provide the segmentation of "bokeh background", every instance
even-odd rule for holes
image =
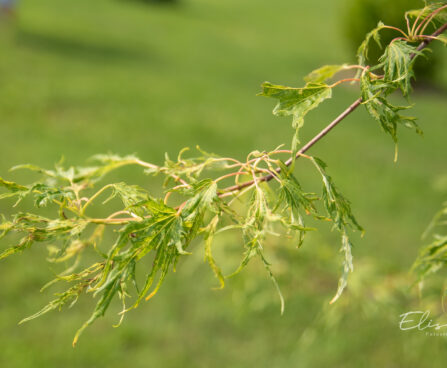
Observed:
[[[442,314],[441,287],[434,286],[418,296],[409,270],[423,242],[419,237],[445,197],[447,150],[446,98],[447,74],[445,48],[436,50],[440,62],[429,82],[418,85],[412,100],[424,137],[402,129],[398,163],[393,162],[394,148],[392,142],[360,108],[311,151],[328,163],[331,175],[353,204],[353,208],[366,233],[363,239],[356,237],[354,252],[355,270],[345,293],[335,305],[327,305],[336,289],[341,263],[337,235],[325,230],[312,234],[301,250],[279,239],[270,241],[267,251],[286,299],[286,313],[281,317],[276,293],[262,267],[255,261],[221,291],[212,290],[217,281],[203,260],[203,249],[196,243],[193,255],[181,262],[176,273],[169,276],[156,298],[128,314],[121,328],[115,328],[119,306],[112,305],[110,312],[85,332],[75,350],[70,345],[75,331],[91,312],[95,301],[84,297],[72,310],[51,313],[19,327],[16,322],[40,309],[51,297],[51,289],[40,294],[38,289],[54,276],[54,269],[46,261],[46,246],[38,244],[23,254],[0,262],[0,367],[294,367],[444,367],[447,356],[447,337],[430,337],[419,331],[399,331],[399,315],[408,311],[429,309],[435,315]],[[299,86],[303,76],[320,65],[355,61],[346,25],[352,15],[352,1],[256,0],[180,0],[167,3],[123,0],[21,0],[15,18],[0,21],[0,176],[12,180],[21,178],[20,173],[8,173],[10,166],[27,162],[50,167],[64,155],[66,164],[82,164],[95,153],[136,154],[147,161],[161,164],[165,151],[174,156],[182,147],[199,145],[205,150],[242,159],[250,150],[272,149],[291,140],[290,119],[272,116],[273,101],[256,96],[262,81]],[[355,88],[348,86],[337,89],[334,98],[308,116],[302,138],[310,138],[358,96]],[[226,261],[241,254],[242,243],[236,238],[222,239],[216,247],[216,258],[229,273]],[[139,184],[157,191],[158,184],[135,168],[122,170],[108,179]],[[304,165],[296,168],[298,177],[308,180],[309,168]],[[0,212],[7,215],[12,212],[7,202],[0,203]],[[3,238],[0,248],[9,245]]]

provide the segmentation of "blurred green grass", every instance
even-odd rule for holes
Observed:
[[[356,239],[354,252],[355,268],[350,287],[336,306],[326,307],[335,290],[340,266],[338,237],[326,231],[313,235],[300,251],[281,240],[271,240],[268,251],[286,298],[286,314],[281,317],[274,288],[256,263],[221,291],[210,290],[216,281],[202,259],[201,247],[167,280],[157,297],[128,315],[122,327],[113,330],[117,307],[86,332],[75,350],[70,347],[74,332],[91,312],[92,304],[86,297],[73,310],[50,314],[20,327],[16,322],[40,308],[51,296],[49,292],[40,295],[37,290],[53,276],[43,247],[36,246],[26,253],[1,263],[0,314],[0,367],[153,367],[244,367],[254,364],[260,367],[358,367],[375,365],[391,367],[443,367],[447,355],[445,338],[406,333],[398,329],[399,314],[420,306],[410,296],[408,271],[421,243],[420,235],[445,196],[432,184],[445,173],[446,153],[445,94],[416,92],[414,112],[426,134],[423,138],[402,130],[398,164],[393,163],[393,143],[363,111],[357,111],[311,152],[327,161],[332,176],[353,204],[355,213],[368,232],[363,239]],[[83,164],[87,158],[99,152],[136,153],[143,159],[160,164],[165,151],[174,156],[182,147],[198,145],[217,154],[242,158],[253,149],[270,149],[291,140],[290,120],[272,117],[273,101],[254,96],[263,80],[299,86],[304,75],[321,64],[353,61],[338,29],[344,2],[316,2],[281,0],[273,2],[244,1],[184,0],[177,6],[149,6],[131,1],[43,0],[39,2],[23,0],[15,29],[2,28],[0,51],[0,174],[7,179],[19,177],[7,172],[10,166],[30,162],[49,167],[63,156],[69,164]],[[350,87],[337,90],[333,99],[308,116],[302,139],[309,138],[342,111],[357,95]],[[236,237],[222,240],[216,247],[217,258],[233,257],[242,246]],[[153,186],[139,170],[123,170],[112,179]],[[296,170],[305,183],[313,183],[306,164]],[[4,203],[0,203],[0,213],[11,213]],[[445,82],[444,70],[439,78]]]

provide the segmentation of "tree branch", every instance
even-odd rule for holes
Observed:
[[[297,159],[314,145],[327,134],[345,118],[355,110],[362,102],[362,98],[357,98],[351,105],[329,124],[315,136],[298,151],[295,156],[295,159]],[[223,192],[219,194],[220,197],[224,197],[232,195],[235,192],[255,184],[255,180],[251,180],[238,185],[234,185],[223,189]],[[436,30],[430,37],[421,42],[416,51],[421,51],[426,47],[438,36],[447,30],[447,23]],[[271,173],[256,180],[258,182],[267,182],[273,179],[275,174]],[[285,163],[286,166],[290,166],[294,160],[291,156]],[[415,59],[416,55],[414,53],[410,55],[411,59]],[[275,171],[280,174],[281,168],[279,166]]]

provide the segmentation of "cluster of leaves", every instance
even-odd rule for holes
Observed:
[[[82,331],[105,313],[114,297],[122,301],[121,321],[126,312],[156,294],[169,272],[175,269],[180,259],[189,256],[194,238],[203,238],[205,258],[223,288],[226,278],[238,274],[255,256],[261,261],[279,293],[283,312],[284,302],[264,251],[267,236],[283,234],[296,238],[297,245],[301,247],[306,233],[313,230],[305,224],[309,218],[329,224],[340,234],[343,257],[343,270],[333,302],[340,296],[346,286],[349,273],[353,270],[350,234],[352,230],[362,230],[352,213],[349,202],[340,192],[327,172],[326,164],[320,159],[308,156],[298,149],[299,131],[303,127],[305,115],[331,96],[333,87],[347,81],[360,83],[361,100],[370,114],[397,143],[397,125],[413,127],[419,132],[413,118],[400,115],[400,111],[408,107],[394,106],[389,100],[390,94],[399,89],[406,98],[410,94],[414,60],[423,53],[415,44],[433,37],[424,35],[425,26],[439,20],[446,6],[441,4],[430,4],[422,10],[407,13],[407,19],[414,18],[413,28],[408,27],[408,33],[392,41],[385,49],[379,65],[371,66],[366,65],[369,41],[374,40],[380,44],[379,32],[389,26],[381,24],[369,34],[359,49],[359,65],[328,65],[314,71],[306,77],[306,85],[298,89],[264,82],[261,95],[279,100],[272,113],[280,116],[291,115],[295,132],[290,150],[278,148],[269,152],[252,151],[244,161],[214,155],[200,150],[198,157],[185,157],[183,149],[175,161],[166,156],[163,166],[146,163],[135,156],[98,155],[94,157],[95,166],[64,168],[60,162],[52,171],[27,164],[12,169],[31,169],[42,177],[30,186],[0,179],[0,186],[6,189],[0,199],[13,198],[16,206],[24,206],[24,199],[33,198],[35,208],[49,207],[56,214],[51,218],[35,213],[18,212],[9,220],[3,216],[0,225],[0,238],[15,233],[20,235],[18,242],[0,253],[0,260],[40,242],[48,243],[51,263],[65,263],[71,260],[71,265],[44,287],[49,287],[56,283],[67,283],[66,289],[40,311],[24,320],[28,321],[50,311],[74,304],[82,293],[92,293],[98,300],[91,316],[75,335],[74,344]],[[106,174],[125,165],[137,165],[144,168],[146,174],[165,176],[165,197],[156,198],[143,188],[125,183],[99,184]],[[212,247],[215,235],[235,229],[241,233],[244,249],[242,260],[236,271],[226,276],[213,258]],[[322,180],[321,194],[305,191],[293,173],[294,161],[300,157],[309,160]],[[89,217],[87,209],[108,192],[107,201],[121,202],[119,210],[101,218]],[[115,229],[115,241],[103,251],[101,244],[106,229]],[[338,73],[359,70],[356,77],[342,79],[331,84],[326,83]],[[139,277],[143,257],[152,263],[145,275]],[[94,262],[83,256],[87,249],[94,250],[96,258]],[[224,183],[233,179],[235,185],[224,187]],[[288,161],[281,160],[281,155],[287,155]],[[373,73],[382,71],[383,75]]]
[[[292,149],[297,152],[299,141],[299,131],[303,124],[305,115],[325,100],[332,97],[332,88],[343,82],[359,82],[362,102],[370,116],[378,122],[383,130],[391,136],[396,145],[396,160],[397,158],[397,130],[399,125],[414,129],[418,134],[422,134],[414,118],[399,114],[403,110],[408,109],[412,106],[395,106],[390,99],[390,95],[397,90],[401,90],[403,96],[408,99],[411,91],[411,81],[414,77],[414,64],[418,56],[422,56],[429,49],[417,47],[424,41],[435,39],[447,44],[447,36],[440,34],[435,36],[424,34],[428,26],[447,23],[447,14],[445,2],[432,2],[428,1],[423,9],[410,11],[405,14],[407,20],[408,28],[406,32],[397,28],[380,23],[368,34],[357,51],[358,65],[327,65],[312,72],[304,79],[307,83],[303,88],[296,88],[278,85],[274,85],[269,82],[264,83],[261,95],[278,99],[278,103],[273,112],[277,116],[292,115],[295,132]],[[385,30],[391,30],[397,32],[400,37],[396,37],[386,46],[378,64],[372,66],[368,64],[368,51],[370,43],[374,41],[382,48],[380,33]],[[356,78],[346,78],[332,84],[327,84],[327,80],[343,70],[358,69]]]
[[[344,273],[334,300],[340,295],[346,284],[347,272],[352,269],[348,231],[349,225],[361,230],[353,215],[348,201],[339,193],[321,160],[305,156],[315,165],[324,183],[322,195],[305,192],[288,167],[273,156],[291,152],[279,149],[271,152],[252,152],[245,163],[201,152],[204,156],[185,159],[181,153],[175,162],[167,158],[163,166],[148,164],[133,156],[122,157],[105,155],[95,157],[99,164],[93,167],[72,167],[66,170],[59,165],[52,171],[28,165],[19,167],[38,171],[45,178],[36,184],[25,186],[1,179],[0,185],[9,190],[0,197],[16,198],[16,206],[31,195],[37,208],[45,206],[55,207],[58,218],[48,218],[32,213],[17,213],[10,222],[4,218],[0,226],[1,238],[10,233],[19,233],[23,237],[13,246],[0,253],[0,259],[22,251],[35,243],[42,242],[49,243],[50,261],[57,263],[73,260],[73,264],[48,284],[45,288],[57,282],[67,283],[68,287],[39,312],[23,320],[27,321],[55,309],[74,304],[82,292],[97,294],[99,299],[91,316],[76,334],[74,343],[84,329],[105,313],[113,298],[117,296],[123,303],[122,318],[127,310],[137,307],[142,299],[149,299],[156,294],[169,271],[175,268],[180,258],[187,255],[192,241],[198,237],[204,237],[205,257],[223,288],[226,277],[237,275],[255,255],[261,260],[279,293],[283,311],[284,303],[277,284],[264,253],[263,244],[267,235],[277,233],[276,227],[283,227],[288,234],[296,233],[298,247],[302,244],[305,234],[313,229],[305,226],[305,215],[331,223],[342,235],[344,252],[348,255]],[[89,196],[95,184],[109,171],[130,164],[144,166],[149,175],[164,174],[167,179],[165,200],[153,198],[147,190],[123,183],[107,184]],[[242,235],[245,251],[240,266],[229,276],[225,276],[213,258],[212,243],[216,234],[238,228]],[[122,209],[104,218],[89,218],[86,210],[92,203],[107,192],[111,192],[105,202],[115,198],[121,201]],[[231,176],[238,176],[249,175],[255,183],[243,191],[232,192],[219,188],[218,184]],[[105,227],[119,227],[115,241],[104,254],[99,247]],[[144,283],[139,286],[136,275],[140,259],[150,257],[153,265],[144,277]],[[237,167],[237,175],[227,174],[215,179],[202,178],[204,170],[230,170]],[[83,251],[89,248],[95,249],[98,259],[92,264],[85,264],[82,259]],[[278,190],[272,190],[272,186],[257,179],[264,173],[273,173]],[[183,198],[183,202],[177,207],[167,205],[172,192]],[[134,299],[128,308],[126,299],[133,295]],[[319,200],[326,211],[317,210]],[[245,196],[247,201],[239,200]]]

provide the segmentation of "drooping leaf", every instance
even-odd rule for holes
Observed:
[[[304,192],[297,179],[287,169],[285,165],[281,164],[280,180],[281,184],[278,199],[277,208],[283,203],[286,203],[286,208],[289,212],[289,218],[283,217],[281,219],[281,223],[291,232],[298,234],[298,247],[300,247],[303,243],[306,232],[316,230],[316,229],[305,226],[302,213],[318,215],[313,202],[319,198],[313,193],[308,193]]]
[[[0,253],[0,260],[1,260],[10,256],[17,253],[21,252],[27,248],[28,248],[33,244],[34,240],[31,235],[27,235],[22,238],[17,245],[8,248]]]
[[[114,295],[118,292],[120,285],[120,280],[118,276],[110,282],[104,290],[102,295],[100,299],[97,303],[95,307],[94,311],[90,318],[86,321],[76,333],[72,343],[75,347],[80,336],[85,329],[92,324],[95,320],[104,315],[112,300]]]
[[[204,241],[205,239],[205,259],[209,264],[215,275],[219,281],[220,285],[220,288],[223,288],[225,284],[224,277],[220,268],[216,263],[213,257],[212,252],[212,245],[214,234],[215,234],[219,219],[219,215],[215,215],[205,230]]]
[[[22,319],[19,323],[20,324],[24,323],[39,317],[53,310],[57,309],[61,310],[67,303],[70,307],[74,305],[78,299],[80,295],[84,290],[87,287],[88,283],[84,282],[80,282],[73,286],[68,289],[64,292],[56,294],[58,297],[50,302],[38,312],[26,318]]]
[[[17,245],[9,248],[0,253],[0,260],[14,254],[20,252],[29,247],[35,242],[43,242],[55,239],[65,239],[78,236],[84,230],[87,225],[87,222],[81,219],[74,221],[63,219],[49,219],[38,215],[27,213],[18,213],[14,218],[12,222],[2,223],[7,228],[3,231],[14,232],[24,235]]]
[[[349,201],[342,195],[335,186],[331,177],[326,172],[327,165],[320,159],[313,157],[312,161],[323,179],[323,202],[329,217],[333,222],[335,228],[340,232],[342,244],[341,251],[343,254],[343,271],[338,286],[337,291],[330,303],[334,303],[339,298],[346,286],[349,273],[353,271],[352,255],[351,251],[352,245],[348,235],[349,226],[363,232],[363,228],[359,224],[353,214],[351,208]]]
[[[271,265],[266,259],[262,251],[262,248],[260,244],[257,248],[257,252],[261,259],[265,268],[267,271],[271,280],[272,281],[277,292],[280,300],[280,310],[281,316],[284,312],[285,306],[284,298],[281,291],[278,283],[271,270]]]
[[[96,248],[102,237],[105,229],[105,225],[98,225],[91,235],[86,239],[79,238],[69,239],[64,244],[62,247],[57,247],[55,246],[49,247],[50,256],[48,259],[49,262],[57,263],[64,262],[76,256],[79,256],[82,251],[86,248],[90,246]]]
[[[358,63],[360,65],[366,66],[368,58],[369,45],[372,39],[373,40],[374,40],[381,49],[383,47],[382,46],[380,38],[380,31],[386,26],[381,22],[379,22],[377,26],[366,35],[365,39],[359,47],[357,51]]]
[[[342,234],[342,246],[340,250],[343,254],[343,271],[339,281],[338,287],[335,296],[331,299],[330,304],[336,302],[343,292],[347,285],[348,276],[350,272],[353,272],[353,259],[351,249],[352,249],[352,245],[349,239],[346,234]]]
[[[409,106],[393,106],[386,97],[389,88],[379,80],[372,80],[369,73],[363,73],[361,79],[361,90],[363,103],[367,111],[380,125],[383,130],[391,136],[396,145],[396,156],[397,154],[397,143],[398,139],[397,134],[397,129],[399,125],[414,129],[418,134],[422,134],[422,130],[418,126],[416,122],[416,118],[402,115],[398,112],[410,108]]]
[[[345,228],[349,226],[362,232],[364,231],[352,213],[350,202],[342,195],[336,187],[331,177],[326,172],[327,165],[320,159],[313,156],[311,159],[322,178],[323,184],[323,202],[329,217],[333,222],[336,228],[343,233],[346,233]]]
[[[300,184],[296,178],[293,174],[287,171],[285,165],[281,165],[282,169],[280,173],[280,179],[281,185],[279,194],[278,199],[279,203],[284,201],[290,206],[292,210],[303,210],[308,213],[314,213],[315,209],[312,201],[316,199],[316,195],[313,193],[308,193],[304,192]]]

